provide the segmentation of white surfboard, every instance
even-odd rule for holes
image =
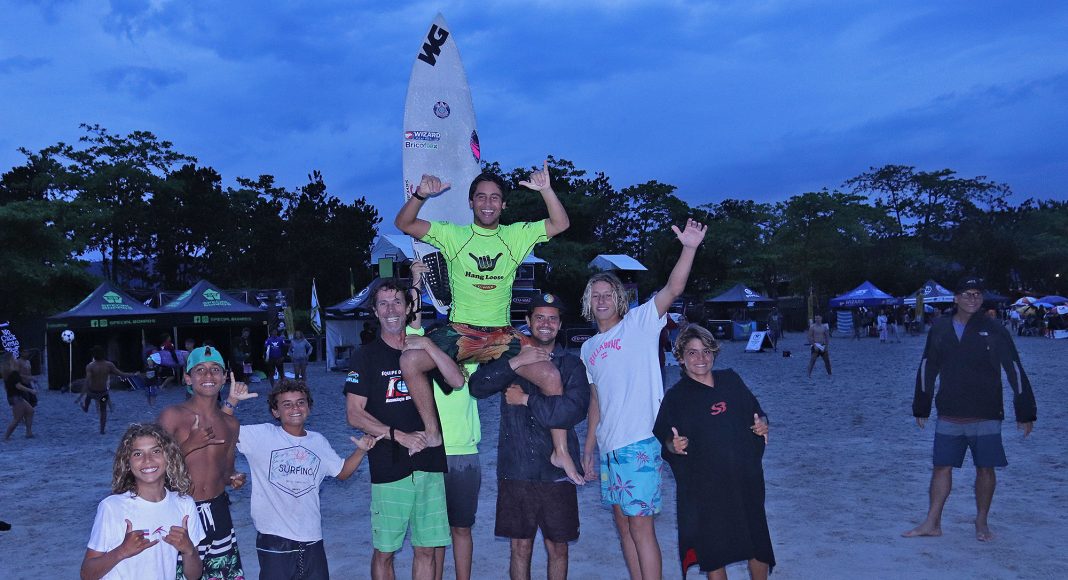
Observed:
[[[438,14],[426,33],[422,37],[411,75],[405,104],[403,146],[403,170],[406,201],[416,189],[423,174],[434,175],[451,184],[451,188],[426,202],[418,217],[431,221],[446,221],[466,225],[473,220],[468,201],[469,184],[481,171],[481,155],[472,100],[466,77],[454,37],[442,15]],[[445,264],[436,248],[414,239],[414,254],[431,268],[425,279],[436,309],[443,314],[447,312],[451,301]]]

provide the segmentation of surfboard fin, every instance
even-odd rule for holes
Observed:
[[[428,269],[423,275],[426,286],[429,290],[434,299],[443,304],[447,305],[451,304],[451,290],[448,280],[448,273],[447,266],[445,261],[439,252],[434,252],[423,257],[422,260]]]

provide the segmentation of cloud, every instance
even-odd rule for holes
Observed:
[[[102,72],[100,77],[105,87],[110,91],[127,93],[138,98],[144,98],[152,95],[161,90],[181,82],[185,79],[185,74],[181,72],[142,66],[124,66],[110,68]]]
[[[0,59],[0,74],[8,74],[20,72],[33,71],[44,67],[51,63],[51,59],[40,57],[30,57],[18,55],[11,57]]]

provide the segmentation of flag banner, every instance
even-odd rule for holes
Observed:
[[[316,282],[313,277],[311,296],[311,301],[310,324],[317,335],[322,335],[321,309],[317,293]]]

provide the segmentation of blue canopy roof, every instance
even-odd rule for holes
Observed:
[[[911,296],[904,298],[904,304],[909,305],[915,305],[918,295],[922,295],[924,303],[952,303],[954,300],[954,293],[932,279],[926,282],[924,286],[915,292]]]
[[[769,303],[774,302],[774,300],[763,296],[747,287],[743,284],[738,284],[717,297],[707,300],[707,302],[712,302],[721,303],[725,302],[734,303]]]
[[[868,307],[888,306],[900,304],[900,300],[882,291],[876,287],[870,281],[866,281],[853,290],[847,293],[829,300],[831,308],[845,308]]]

